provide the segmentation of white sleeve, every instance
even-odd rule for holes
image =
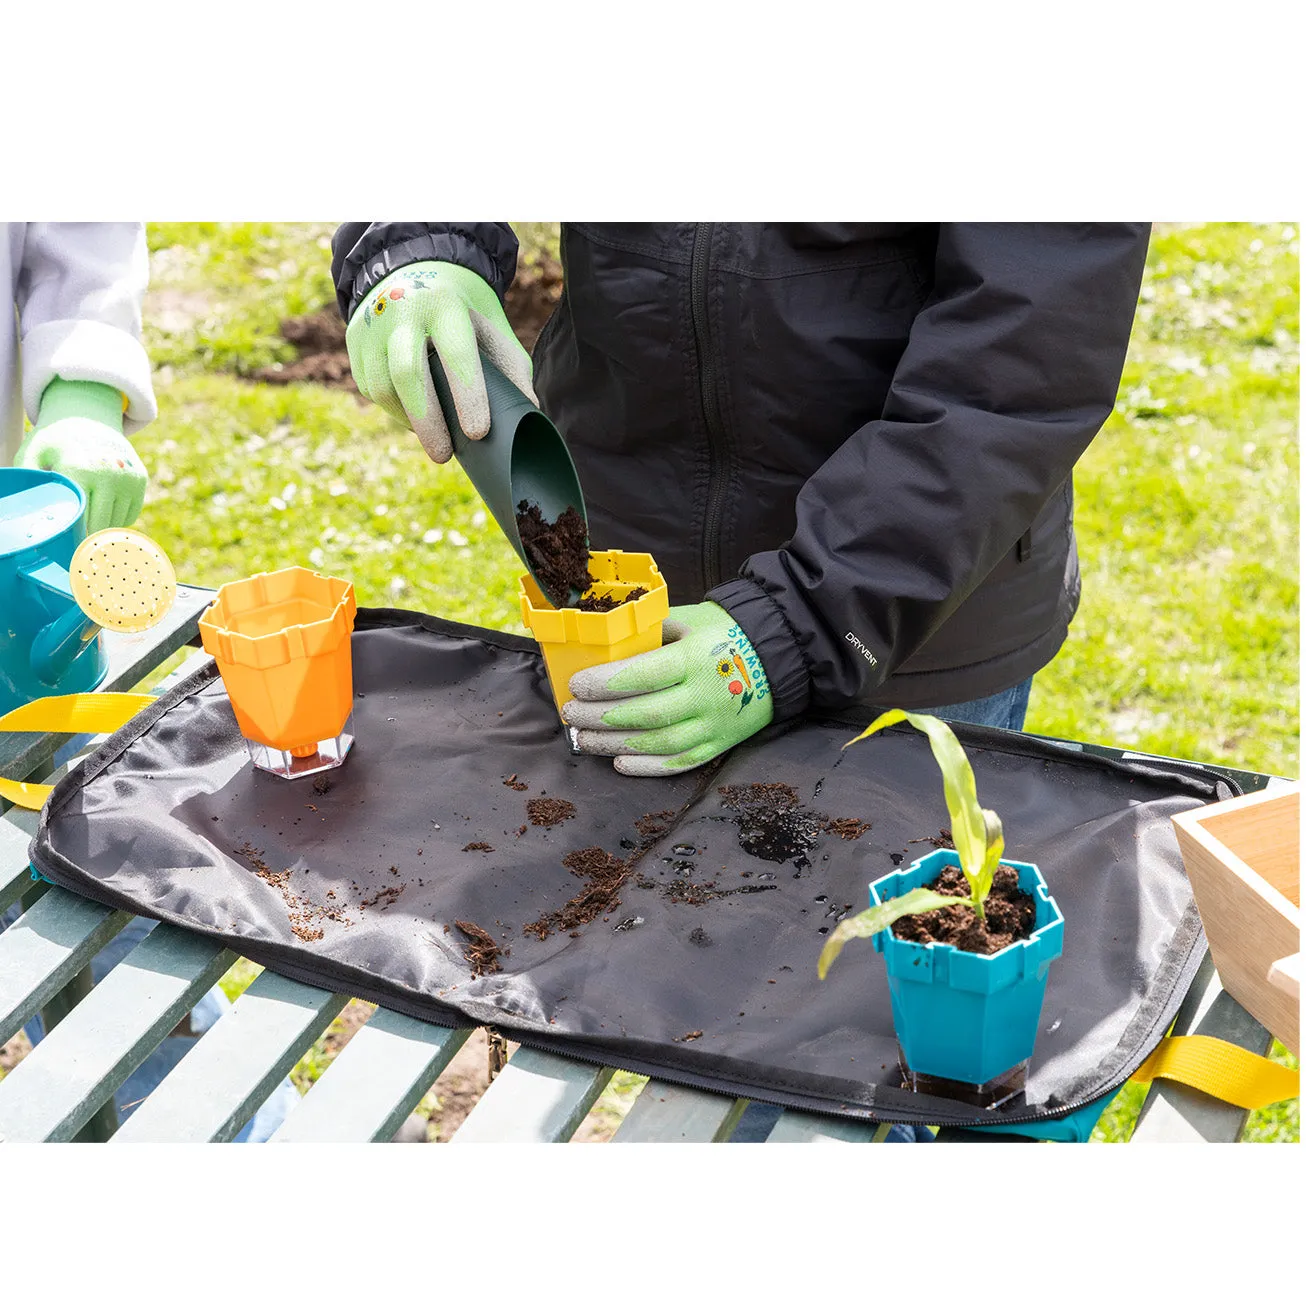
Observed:
[[[141,341],[141,303],[148,280],[148,255],[144,223],[28,223],[15,296],[20,316],[23,401],[29,417],[35,423],[43,390],[56,375],[66,380],[95,381],[113,386],[127,397],[123,431],[133,434],[157,415],[149,361]]]

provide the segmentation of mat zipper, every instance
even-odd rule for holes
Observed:
[[[870,1113],[873,1108],[854,1106],[842,1110],[826,1100],[811,1098],[801,1092],[776,1091],[765,1097],[766,1086],[749,1086],[649,1062],[637,1057],[616,1058],[579,1046],[565,1035],[541,1036],[508,1023],[477,1021],[451,1005],[449,1022],[437,1019],[430,1005],[438,1000],[396,992],[342,971],[336,988],[331,986],[320,962],[319,969],[302,967],[282,953],[283,944],[261,945],[163,915],[148,917],[209,939],[247,959],[310,987],[341,993],[391,1009],[417,1020],[447,1028],[476,1028],[486,1024],[506,1033],[512,1040],[539,1051],[601,1067],[619,1069],[687,1087],[765,1102],[783,1098],[776,1105],[837,1119],[856,1119],[875,1124],[923,1124],[994,1128],[1061,1118],[1119,1091],[1150,1054],[1150,1046],[1118,1072],[1119,1080],[1094,1094],[1058,1107],[1022,1112],[1005,1112],[997,1118],[940,1111],[919,1117]],[[32,864],[50,883],[107,907],[144,915],[131,900],[105,890],[99,885],[65,884],[60,873],[32,856]],[[1191,948],[1178,972],[1181,977],[1195,971]],[[1174,1017],[1171,1011],[1159,1025],[1163,1033]],[[930,1102],[942,1104],[947,1100],[932,1098]],[[1204,940],[1199,932],[1194,943]]]

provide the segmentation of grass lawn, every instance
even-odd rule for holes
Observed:
[[[1169,224],[1157,229],[1116,411],[1076,471],[1077,518],[1084,583],[1083,605],[1060,657],[1034,681],[1029,730],[1297,777],[1298,773],[1298,550],[1299,238],[1294,225]],[[162,543],[186,581],[210,587],[261,570],[299,563],[353,579],[360,605],[410,607],[478,625],[521,631],[514,593],[519,563],[457,465],[433,466],[412,435],[351,394],[307,385],[278,387],[244,379],[258,367],[293,356],[276,332],[281,318],[330,302],[328,224],[159,224],[151,227],[152,281],[145,313],[147,343],[156,366],[160,417],[135,442],[153,476],[139,527]],[[1258,1141],[1298,1140],[1296,1102],[1255,1114],[1248,1135]],[[1143,1092],[1127,1087],[1102,1119],[1098,1140],[1127,1139]],[[320,1046],[296,1072],[302,1087],[324,1069]],[[528,224],[532,248],[549,242],[551,224]],[[253,976],[248,966],[226,980],[233,995]]]

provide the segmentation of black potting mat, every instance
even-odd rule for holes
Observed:
[[[127,726],[57,785],[32,846],[33,864],[50,879],[96,900],[203,932],[275,971],[445,1025],[490,1024],[520,1042],[700,1087],[808,1109],[886,1121],[1007,1124],[1065,1113],[1119,1087],[1165,1032],[1202,957],[1205,944],[1169,816],[1233,792],[1202,768],[1120,764],[1007,733],[959,725],[984,803],[1003,816],[1009,858],[1038,863],[1066,918],[1063,955],[1052,968],[1026,1094],[993,1113],[901,1090],[883,961],[865,940],[850,943],[823,983],[815,971],[820,948],[841,914],[865,907],[869,881],[926,852],[948,822],[939,773],[923,735],[901,726],[840,753],[857,728],[852,719],[810,719],[775,737],[745,744],[708,768],[660,781],[619,777],[608,760],[570,755],[534,642],[402,611],[360,610],[354,639],[356,748],[324,783],[282,780],[252,769],[216,670],[197,672]],[[788,783],[803,805],[780,824],[799,846],[778,862],[746,852],[721,786]],[[588,847],[629,863],[631,872],[606,910],[576,929],[560,925],[555,914],[594,883],[564,866],[564,858]],[[483,930],[501,950],[499,972],[475,976],[465,953],[472,942],[456,921]],[[576,815],[550,827],[531,823],[529,801],[567,799]]]

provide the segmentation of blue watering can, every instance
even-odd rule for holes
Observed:
[[[0,715],[40,697],[93,691],[107,675],[108,661],[99,633],[104,626],[138,631],[156,623],[172,605],[176,578],[165,554],[148,538],[130,530],[106,530],[87,537],[84,523],[86,500],[79,486],[58,473],[24,468],[0,468]]]

